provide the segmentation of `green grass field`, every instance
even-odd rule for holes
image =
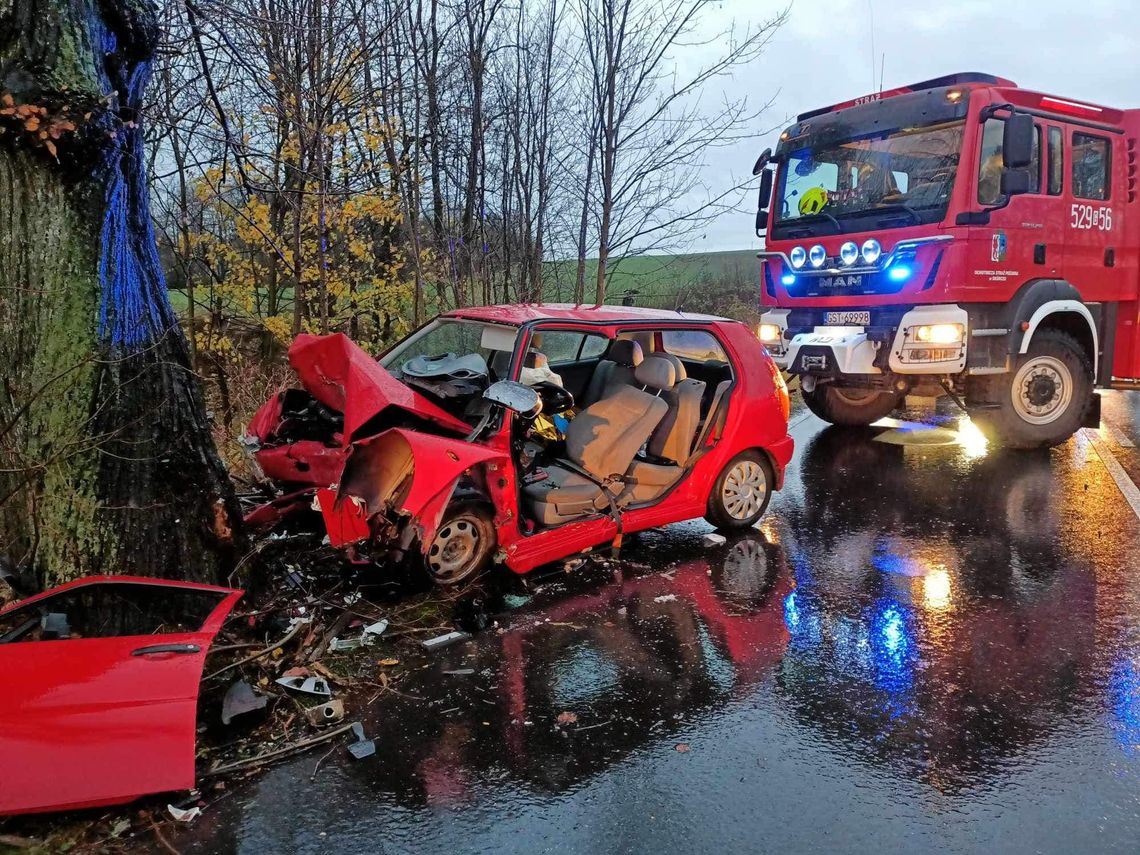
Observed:
[[[619,303],[627,291],[635,291],[634,304],[673,308],[677,302],[688,303],[695,292],[704,291],[711,287],[730,290],[744,290],[751,286],[758,286],[759,266],[755,249],[672,255],[650,255],[611,260],[606,302]],[[549,262],[547,266],[548,285],[547,292],[551,301],[567,301],[572,299],[577,260]],[[589,259],[586,266],[586,300],[593,300],[596,259]]]
[[[610,260],[606,303],[620,303],[629,291],[634,291],[633,304],[666,309],[685,308],[696,311],[736,314],[734,306],[748,307],[758,302],[759,288],[759,264],[754,249],[721,252],[639,256]],[[545,297],[548,302],[570,302],[573,298],[577,260],[547,262],[545,270],[547,281]],[[588,259],[586,266],[585,301],[592,304],[595,292],[596,259]],[[185,292],[171,289],[170,298],[175,310],[181,314],[186,312],[188,305]]]

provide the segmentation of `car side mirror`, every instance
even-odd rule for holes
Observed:
[[[1005,119],[1005,124],[1003,140],[1003,165],[1008,169],[1017,170],[1031,166],[1033,142],[1035,131],[1033,118],[1030,114],[1014,113]]]
[[[769,205],[771,199],[774,177],[774,172],[769,169],[764,169],[761,174],[758,196],[758,206],[755,227],[757,234],[766,229]]]
[[[1030,188],[1030,175],[1027,169],[1013,168],[1006,168],[1002,170],[1000,181],[1000,193],[1007,198],[1016,195],[1028,193]]]
[[[507,380],[502,380],[491,384],[483,394],[484,399],[503,408],[516,413],[525,418],[534,418],[542,411],[542,401],[538,391],[520,382]]]

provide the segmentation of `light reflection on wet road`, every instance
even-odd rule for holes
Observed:
[[[210,808],[180,845],[183,851],[647,852],[835,849],[879,853],[925,849],[1025,851],[1137,850],[1140,829],[1140,524],[1101,461],[1109,453],[1140,482],[1140,396],[1107,395],[1104,415],[1115,426],[1045,453],[1001,453],[980,448],[955,416],[913,414],[888,426],[859,431],[827,428],[812,416],[796,416],[797,453],[786,484],[758,529],[715,549],[699,545],[705,523],[678,525],[632,538],[619,563],[548,578],[529,602],[507,616],[510,629],[434,655],[399,685],[404,695],[378,702],[362,716],[381,750],[372,761],[325,765],[311,784],[312,755],[275,768]],[[458,667],[476,669],[470,677],[441,674]]]

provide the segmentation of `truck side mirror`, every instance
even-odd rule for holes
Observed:
[[[768,210],[772,192],[774,176],[774,171],[765,168],[761,173],[758,197],[758,207],[755,226],[757,234],[766,229]]]
[[[1031,166],[1033,143],[1035,131],[1033,118],[1030,114],[1014,113],[1005,119],[1005,124],[1003,142],[1003,165],[1008,169],[1022,169]]]
[[[1020,194],[1028,193],[1030,188],[1030,173],[1025,169],[1004,168],[1001,174],[1000,181],[1000,191],[1002,196],[1009,197]]]

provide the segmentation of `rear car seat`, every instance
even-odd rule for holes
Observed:
[[[637,453],[659,424],[669,408],[667,401],[657,393],[670,390],[675,383],[676,371],[668,360],[651,357],[641,362],[634,372],[634,383],[647,389],[617,383],[607,395],[578,414],[566,430],[567,457],[574,468],[553,464],[545,467],[546,478],[524,486],[523,492],[531,517],[541,524],[550,525],[609,509],[610,501],[601,486],[573,469],[580,469],[600,481],[627,473]],[[622,490],[621,482],[614,482],[610,495],[615,495]]]
[[[613,341],[608,350],[606,358],[599,361],[581,403],[587,406],[598,401],[608,394],[623,385],[634,385],[634,370],[643,362],[644,354],[641,345],[634,341],[626,339],[618,339]]]

